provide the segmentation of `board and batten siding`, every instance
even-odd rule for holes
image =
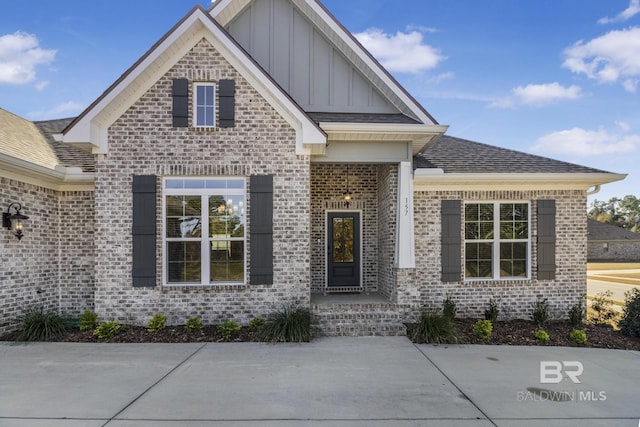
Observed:
[[[312,112],[377,113],[400,113],[397,109],[349,62],[341,52],[305,18],[289,0],[265,0],[257,2],[253,2],[235,19],[227,25],[227,29],[233,37],[294,99],[305,111]]]

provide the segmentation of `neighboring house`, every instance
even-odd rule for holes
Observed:
[[[457,300],[459,314],[480,317],[490,298],[500,298],[504,316],[528,318],[532,302],[539,296],[547,298],[553,315],[564,315],[568,306],[586,293],[586,192],[592,187],[625,178],[620,175],[447,136],[446,131],[316,0],[218,0],[209,11],[196,6],[75,120],[68,123],[58,121],[32,124],[2,111],[1,121],[15,121],[19,129],[1,143],[1,203],[20,202],[26,219],[22,241],[6,230],[1,233],[0,332],[11,327],[11,316],[20,308],[41,303],[73,314],[92,308],[102,318],[144,324],[156,312],[167,314],[171,323],[183,323],[190,316],[200,316],[206,323],[234,319],[243,323],[288,302],[310,307],[322,318],[329,333],[385,333],[389,322],[408,320],[422,307],[438,307],[447,295]],[[350,304],[332,296],[347,292]],[[32,157],[46,151],[47,159]]]
[[[600,222],[592,219],[588,219],[588,252],[587,257],[589,261],[640,262],[640,233],[632,232],[617,226]]]

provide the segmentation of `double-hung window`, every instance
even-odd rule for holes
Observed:
[[[490,203],[465,203],[464,227],[465,231],[465,279],[497,279],[520,278],[530,278],[531,250],[529,203],[515,203],[494,202]]]
[[[245,280],[245,221],[246,217],[245,180],[241,178],[165,178],[164,183],[164,282],[168,285],[244,284]]]
[[[195,96],[193,97],[194,109],[194,126],[201,128],[211,128],[215,127],[216,109],[216,86],[212,83],[195,82],[193,87]]]

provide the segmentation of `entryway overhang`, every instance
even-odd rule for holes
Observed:
[[[320,122],[319,126],[327,135],[327,140],[330,145],[333,142],[343,143],[348,142],[387,143],[402,143],[409,144],[411,156],[415,155],[421,151],[431,143],[446,132],[449,126],[437,125],[395,123],[354,123],[332,122]]]

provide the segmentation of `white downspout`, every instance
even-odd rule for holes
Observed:
[[[596,194],[600,191],[601,187],[601,185],[595,185],[591,188],[593,189],[588,189],[586,193],[588,197],[589,196],[595,194]]]
[[[415,268],[414,220],[413,191],[413,180],[412,178],[413,170],[411,162],[401,162],[398,167],[398,199],[396,223],[396,241],[395,250],[396,268]]]

